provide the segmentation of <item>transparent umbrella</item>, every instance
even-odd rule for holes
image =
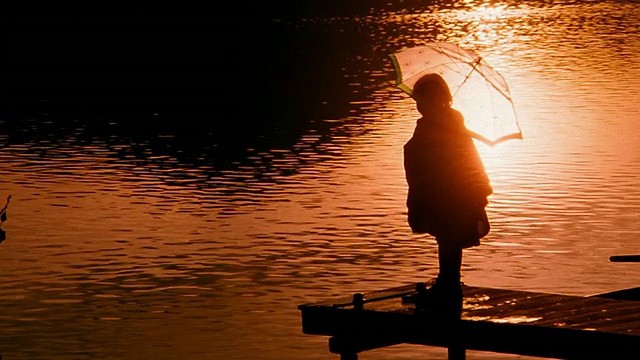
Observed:
[[[455,43],[441,43],[431,43],[403,50],[389,55],[394,65],[396,77],[396,85],[408,94],[412,95],[414,85],[419,78],[430,73],[436,73],[440,75],[447,81],[453,96],[453,106],[465,116],[465,125],[473,137],[491,146],[512,139],[522,139],[522,133],[516,115],[508,84],[502,75],[488,64],[481,56],[470,50],[464,49]]]

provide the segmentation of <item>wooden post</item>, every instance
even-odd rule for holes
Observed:
[[[450,324],[449,342],[448,349],[448,360],[466,360],[466,350],[464,336],[461,319],[462,317],[463,301],[460,297],[460,302],[455,305],[455,311]]]
[[[466,350],[463,346],[452,344],[452,345],[448,347],[448,359],[451,360],[466,360]]]
[[[358,360],[358,354],[356,353],[344,353],[340,354],[340,360]]]

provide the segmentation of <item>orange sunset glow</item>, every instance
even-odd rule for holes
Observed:
[[[635,1],[541,1],[420,0],[219,2],[153,2],[3,1],[3,62],[0,77],[0,359],[261,359],[265,360],[465,358],[471,360],[549,358],[624,358],[620,351],[635,348],[640,331],[636,314],[639,289],[640,179],[640,9]],[[462,343],[443,329],[464,319],[474,333]],[[418,91],[412,87],[431,72],[443,78],[429,77]],[[617,340],[617,346],[605,345],[604,338]],[[415,137],[416,147],[404,147]],[[441,44],[431,53],[424,48]]]

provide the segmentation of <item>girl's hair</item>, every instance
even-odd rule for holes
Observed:
[[[438,104],[444,106],[451,106],[452,102],[452,96],[449,87],[444,79],[439,75],[434,73],[425,75],[416,82],[413,88],[412,97],[416,100],[422,99],[434,104]]]

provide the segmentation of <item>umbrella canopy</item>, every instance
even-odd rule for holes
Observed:
[[[396,76],[396,85],[408,94],[412,96],[414,84],[424,75],[434,73],[441,75],[449,85],[453,98],[453,107],[461,111],[465,118],[465,124],[473,137],[491,146],[512,139],[522,139],[522,133],[518,123],[508,84],[502,75],[494,69],[480,56],[471,50],[465,49],[454,43],[429,43],[424,45],[403,50],[389,55],[394,65]]]

